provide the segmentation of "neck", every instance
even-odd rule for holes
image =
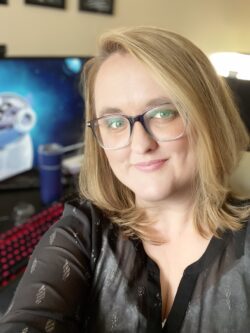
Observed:
[[[194,202],[192,197],[189,197],[180,201],[172,200],[167,200],[162,202],[158,202],[153,205],[144,205],[145,210],[147,215],[149,219],[154,221],[154,223],[150,225],[148,229],[150,235],[158,235],[166,241],[173,241],[179,239],[185,235],[196,232],[194,228],[193,219],[193,212]]]

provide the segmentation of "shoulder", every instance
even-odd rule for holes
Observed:
[[[229,243],[234,249],[236,256],[238,259],[242,256],[245,257],[249,257],[250,255],[250,217],[249,217],[242,222],[242,227],[241,229],[237,231],[231,232],[232,237],[228,238],[230,239]]]
[[[86,199],[82,199],[79,197],[75,197],[75,198],[65,202],[63,212],[60,219],[57,223],[57,227],[61,224],[65,225],[69,225],[75,224],[87,227],[89,227],[92,225],[99,224],[100,220],[105,226],[111,224],[110,220],[104,213],[101,209],[96,206],[90,201]]]
[[[249,216],[248,219],[244,222],[245,226],[244,224],[245,234],[245,240],[246,244],[249,244],[248,246],[250,246],[250,218]]]
[[[52,225],[52,226],[44,235],[40,241],[36,251],[43,252],[43,249],[48,249],[52,246],[58,252],[60,248],[65,253],[71,253],[71,258],[81,258],[81,262],[86,262],[86,260],[90,263],[90,267],[94,267],[95,263],[92,259],[92,254],[94,251],[97,257],[101,249],[104,238],[105,239],[109,236],[113,229],[110,225],[112,224],[108,218],[104,216],[101,210],[99,209],[89,201],[76,198],[76,199],[65,202],[62,215],[58,221]]]
[[[83,223],[86,223],[86,221],[94,221],[98,219],[103,216],[103,215],[102,211],[95,206],[89,201],[85,199],[76,198],[74,199],[66,202],[64,208],[63,215],[62,213],[62,218],[71,218],[76,219]]]
[[[56,224],[55,228],[61,228],[66,229],[71,233],[76,233],[85,237],[91,237],[89,238],[100,236],[108,229],[112,229],[112,224],[109,218],[105,216],[104,212],[88,200],[79,198],[75,198],[75,199],[65,202],[63,213],[60,219]]]

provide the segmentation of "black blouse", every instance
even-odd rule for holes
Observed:
[[[159,268],[146,254],[141,242],[137,240],[125,239],[117,226],[113,225],[99,210],[87,201],[74,201],[66,205],[63,216],[44,236],[35,249],[9,308],[7,312],[0,322],[0,333],[123,333],[127,332],[150,333],[164,332],[173,333],[245,333],[250,331],[250,234],[249,223],[239,232],[226,232],[221,239],[212,238],[205,252],[200,259],[185,269],[171,311],[163,328],[161,320],[161,297]]]

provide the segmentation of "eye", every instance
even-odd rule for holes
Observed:
[[[105,124],[107,128],[114,129],[121,129],[125,127],[126,127],[126,120],[124,118],[120,117],[107,117],[105,120]]]
[[[147,112],[147,118],[152,119],[169,119],[169,120],[177,117],[178,115],[178,111],[173,109],[171,109],[167,107],[161,107],[153,109]]]

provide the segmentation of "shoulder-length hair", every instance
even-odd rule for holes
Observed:
[[[188,127],[187,134],[190,141],[194,143],[197,160],[197,174],[194,189],[195,204],[193,213],[195,226],[200,234],[205,236],[210,232],[217,237],[226,230],[238,230],[249,215],[249,206],[241,204],[242,198],[234,193],[230,187],[229,178],[238,164],[242,153],[249,146],[249,136],[242,122],[229,90],[223,79],[218,76],[210,62],[203,52],[187,39],[175,33],[154,27],[135,27],[119,29],[105,34],[100,38],[99,54],[90,60],[85,66],[82,82],[83,82],[86,107],[86,121],[95,118],[94,84],[96,76],[101,65],[109,56],[116,52],[127,53],[133,56],[143,64],[166,91],[180,113],[188,119]],[[83,196],[91,201],[108,215],[113,223],[118,223],[126,235],[138,237],[143,239],[148,238],[146,231],[149,221],[144,211],[136,208],[134,193],[117,179],[110,167],[104,151],[96,142],[90,130],[86,128],[85,135],[85,147],[84,160],[80,174],[80,191]]]

